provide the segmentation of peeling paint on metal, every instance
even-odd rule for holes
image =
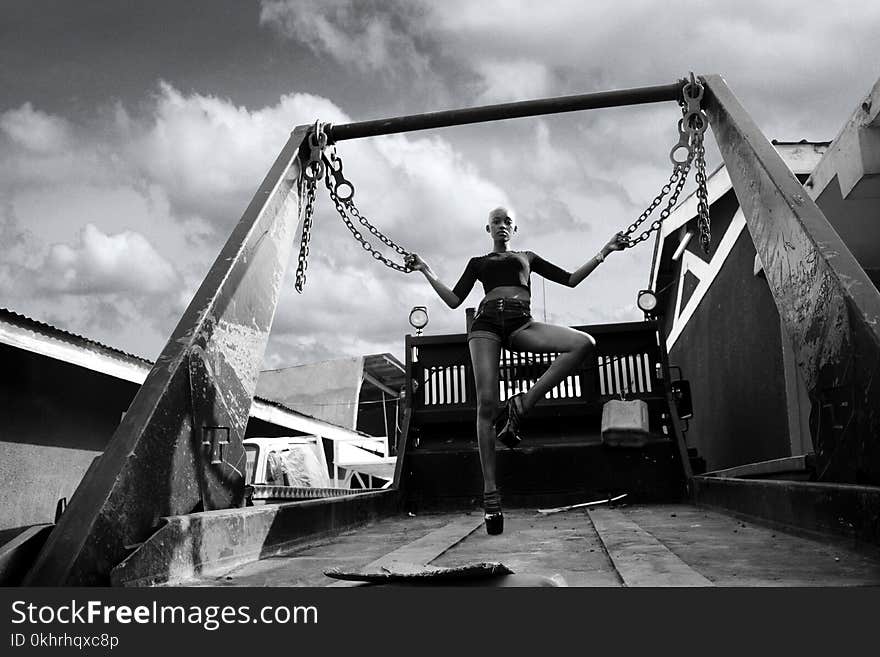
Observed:
[[[230,443],[239,442],[248,418],[259,368],[292,243],[298,200],[289,177],[306,131],[295,132],[282,151],[196,293],[94,472],[88,473],[29,574],[29,584],[107,584],[111,568],[126,556],[124,546],[144,539],[172,501],[184,513],[191,511],[198,498],[200,476],[215,485],[222,501],[224,486],[238,487],[246,458],[233,447],[224,469],[200,470],[202,444],[193,433],[219,418],[230,428]],[[230,489],[227,500],[235,501],[237,493]],[[272,187],[268,199],[263,192]]]
[[[795,341],[796,359],[814,405],[810,427],[821,457],[818,470],[833,481],[880,484],[880,436],[878,430],[880,399],[871,384],[880,367],[880,335],[877,331],[880,314],[880,295],[813,201],[805,196],[803,189],[720,78],[707,75],[710,121],[752,235],[783,324]],[[865,391],[864,395],[855,395],[854,390]]]

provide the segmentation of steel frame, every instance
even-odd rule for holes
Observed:
[[[297,193],[301,167],[298,153],[308,130],[303,127],[295,129],[205,278],[97,463],[87,472],[27,576],[24,585],[107,585],[111,570],[160,525],[162,517],[240,506],[244,503],[244,452],[242,443],[263,356],[292,245],[299,211]]]
[[[110,571],[159,526],[163,517],[242,505],[244,492],[242,441],[262,360],[300,213],[300,177],[309,125],[296,127],[190,304],[97,464],[88,471],[27,577],[25,585],[83,585],[108,583]],[[832,434],[844,407],[848,419],[839,439],[820,432],[819,441],[826,476],[859,477],[858,459],[875,458],[880,387],[870,385],[880,356],[880,297],[775,152],[718,76],[706,76],[711,123],[744,208],[784,322],[801,338],[800,362],[820,413],[817,428],[822,430],[830,413]],[[669,85],[474,108],[329,127],[330,139],[334,141],[502,119],[679,99],[684,80]],[[401,481],[406,438],[402,435],[395,482]],[[760,209],[768,203],[782,219],[767,221]],[[411,411],[408,406],[404,423],[408,427]]]
[[[782,322],[793,341],[798,366],[807,387],[812,404],[810,427],[814,446],[819,481],[880,485],[880,387],[875,383],[880,380],[880,293],[821,211],[719,75],[705,75],[707,114],[764,270]]]

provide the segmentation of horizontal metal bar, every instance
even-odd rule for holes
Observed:
[[[798,473],[808,473],[815,468],[815,457],[813,453],[780,458],[742,465],[703,473],[701,476],[708,477],[736,478],[759,477],[771,475]]]
[[[332,126],[329,131],[330,142],[429,129],[509,119],[602,108],[633,105],[678,100],[681,96],[684,79],[672,84],[592,93],[450,110]]]

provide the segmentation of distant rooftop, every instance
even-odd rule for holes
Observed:
[[[6,308],[0,308],[0,343],[66,362],[140,385],[154,365],[153,361],[121,350],[21,314]],[[295,429],[326,435],[337,429],[352,434],[350,430],[301,412],[277,402],[255,396],[251,416]],[[301,427],[301,420],[306,420],[307,426]]]
[[[147,359],[121,350],[72,332],[60,328],[48,323],[40,321],[6,308],[0,308],[0,321],[32,330],[50,337],[61,338],[72,344],[77,344],[84,347],[96,348],[122,358],[152,366],[153,362]]]

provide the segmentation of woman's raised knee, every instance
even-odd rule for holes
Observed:
[[[577,350],[580,355],[585,358],[595,352],[596,344],[595,340],[590,334],[582,334]]]

